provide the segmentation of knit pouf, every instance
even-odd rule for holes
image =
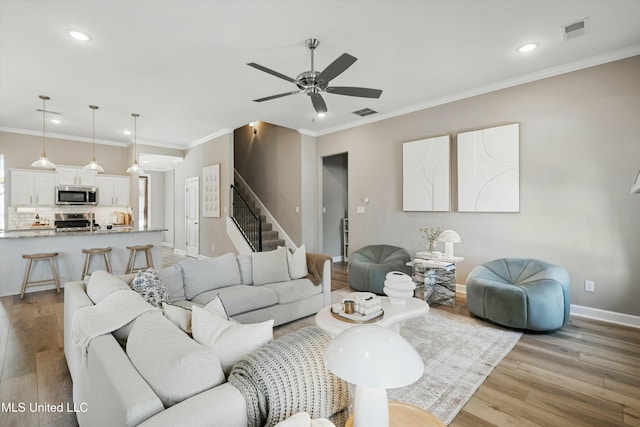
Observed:
[[[468,308],[472,314],[503,326],[534,331],[552,331],[560,328],[568,322],[570,317],[570,278],[568,272],[560,267],[540,260],[521,258],[502,258],[477,266],[470,272],[466,284]]]

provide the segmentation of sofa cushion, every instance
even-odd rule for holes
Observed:
[[[182,330],[187,333],[192,333],[191,319],[192,315],[191,308],[186,308],[178,305],[174,305],[163,302],[162,305],[164,316],[174,324]]]
[[[169,293],[169,302],[173,303],[177,301],[185,300],[186,298],[184,289],[184,285],[182,269],[179,264],[175,264],[157,271],[160,278],[165,284]]]
[[[194,341],[167,319],[159,311],[149,315],[140,317],[135,323],[129,335],[126,348],[126,353],[136,369],[158,396],[166,408],[194,395],[223,383],[226,379],[219,360],[213,350]]]
[[[306,251],[305,245],[303,244],[294,251],[292,252],[286,249],[288,263],[289,275],[291,279],[300,279],[306,277],[308,274]]]
[[[235,254],[230,253],[210,259],[198,260],[183,260],[179,262],[183,272],[185,295],[187,299],[191,300],[196,296],[204,292],[228,286],[239,285],[241,281],[239,269]]]
[[[274,305],[278,303],[278,296],[272,289],[265,287],[259,287],[243,285],[228,287],[202,293],[191,301],[200,305],[205,306],[217,296],[221,299],[228,315],[233,316],[243,313]]]
[[[290,279],[287,258],[287,251],[285,247],[280,247],[274,251],[260,252],[255,252],[251,254],[252,258],[252,277],[254,285],[260,285],[278,282],[285,281]]]
[[[157,272],[151,268],[147,270],[138,272],[132,283],[131,288],[142,296],[147,302],[155,307],[161,308],[163,302],[169,302],[169,295],[165,283],[160,278]]]
[[[276,283],[268,284],[263,287],[267,287],[275,292],[277,296],[277,300],[278,304],[285,304],[305,299],[321,293],[322,291],[322,287],[314,285],[309,279],[303,278],[304,279],[299,279]]]
[[[228,374],[236,361],[267,343],[273,339],[273,320],[251,324],[242,324],[224,319],[218,315],[205,309],[194,306],[192,310],[192,321],[193,337],[198,343],[211,347],[218,357],[224,372]]]
[[[87,283],[87,294],[94,304],[98,303],[108,295],[113,292],[121,290],[130,290],[131,288],[122,280],[103,270],[99,270],[92,273]]]
[[[237,255],[237,259],[240,272],[241,280],[241,284],[245,285],[249,285],[253,284],[252,277],[252,258],[251,254],[241,254]]]

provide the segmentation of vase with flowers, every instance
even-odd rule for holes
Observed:
[[[440,235],[443,231],[443,227],[424,227],[419,229],[421,233],[423,238],[427,239],[427,242],[424,243],[424,246],[428,248],[428,252],[433,252],[435,251],[438,240],[437,240]]]

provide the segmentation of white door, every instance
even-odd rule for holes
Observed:
[[[199,178],[197,177],[185,179],[185,184],[186,196],[185,201],[186,223],[186,255],[192,257],[198,257],[199,253]]]

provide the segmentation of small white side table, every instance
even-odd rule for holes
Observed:
[[[369,323],[390,328],[395,332],[399,332],[399,322],[425,314],[429,312],[429,307],[426,301],[415,298],[409,298],[404,305],[391,304],[388,297],[381,297],[381,304],[384,315],[380,320]],[[317,314],[315,318],[316,325],[330,334],[334,336],[351,327],[367,323],[356,323],[352,322],[347,319],[341,320],[335,317],[331,312],[331,305],[321,309]]]

